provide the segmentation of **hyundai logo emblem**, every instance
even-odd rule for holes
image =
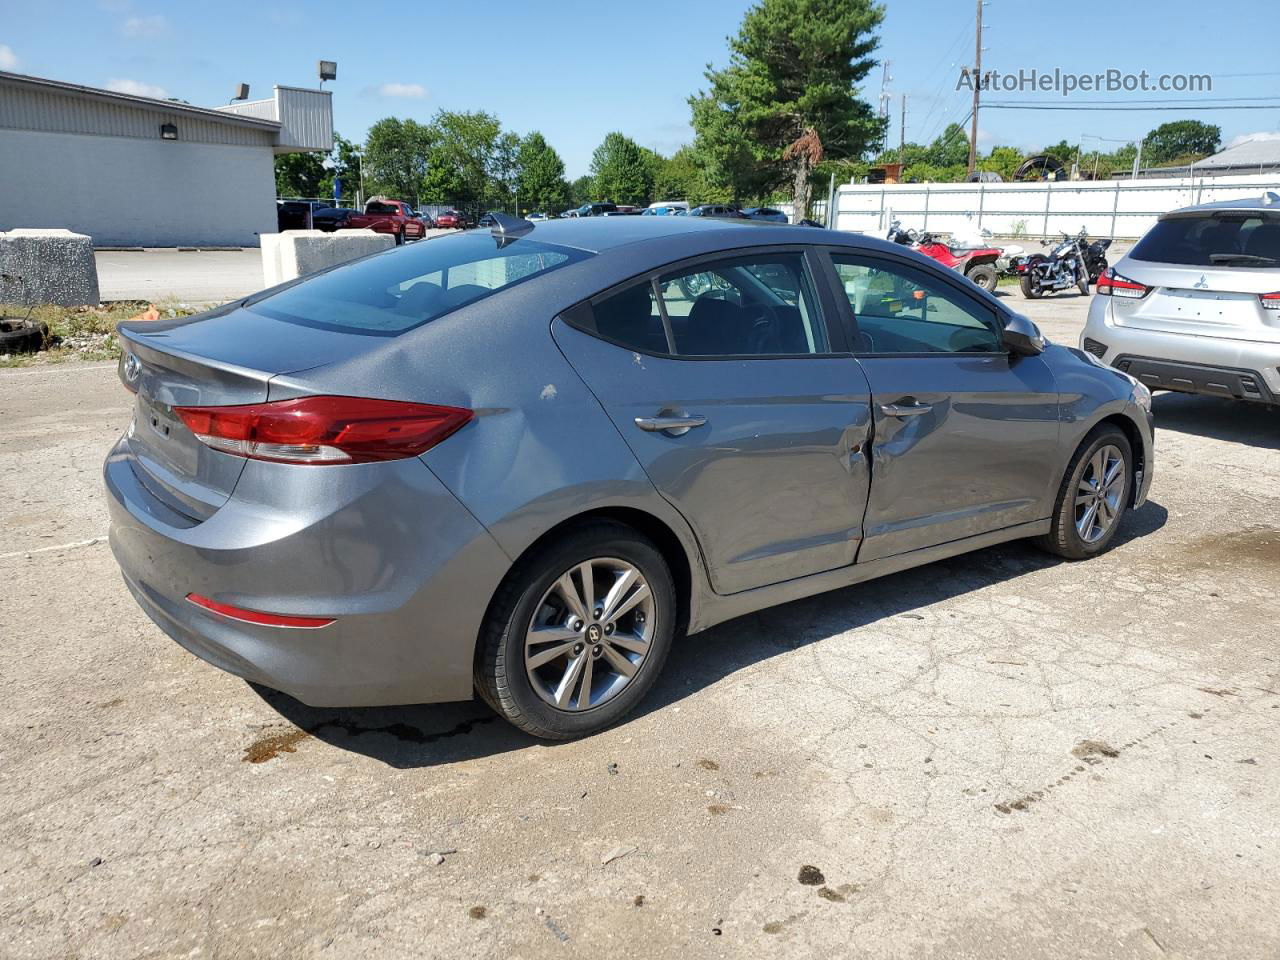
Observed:
[[[1203,289],[1209,286],[1207,282],[1206,278],[1203,274],[1199,279],[1193,286],[1198,289]]]
[[[131,353],[127,353],[124,358],[123,369],[123,374],[126,381],[132,383],[137,381],[141,372],[141,363],[135,355]]]

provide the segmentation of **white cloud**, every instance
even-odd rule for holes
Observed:
[[[168,93],[163,87],[125,78],[112,78],[106,85],[106,89],[129,95],[164,99],[168,97]]]
[[[388,82],[376,87],[373,92],[380,96],[419,99],[425,98],[429,95],[427,89],[420,84],[410,83]]]
[[[4,44],[0,44],[0,70],[5,70],[10,71],[16,69],[19,64],[19,59],[10,47]]]
[[[1233,138],[1226,144],[1226,148],[1230,148],[1238,146],[1249,141],[1263,141],[1280,140],[1280,131],[1261,131],[1258,132],[1242,134]],[[4,48],[0,48],[0,53],[2,53]]]
[[[131,16],[125,19],[120,28],[124,36],[138,38],[152,38],[162,35],[167,32],[168,22],[163,15],[149,15],[147,16]]]

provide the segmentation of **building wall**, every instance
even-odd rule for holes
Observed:
[[[92,236],[95,246],[257,246],[259,233],[277,231],[272,145],[232,145],[7,129],[0,129],[0,170],[4,171],[0,192],[0,229],[61,227]]]
[[[1126,180],[998,183],[933,183],[882,185],[844,185],[837,188],[835,228],[884,237],[891,219],[900,219],[903,228],[942,233],[983,227],[998,235],[1039,237],[1056,235],[1061,230],[1075,235],[1083,226],[1092,237],[1138,238],[1144,234],[1162,213],[1195,204],[1259,196],[1266,190],[1280,191],[1280,175],[1264,175]]]

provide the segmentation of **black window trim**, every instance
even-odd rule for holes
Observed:
[[[843,325],[836,322],[838,306],[823,280],[825,273],[818,248],[812,244],[773,245],[737,247],[692,256],[648,270],[622,281],[563,311],[560,316],[570,326],[597,339],[636,353],[660,359],[699,362],[758,360],[850,358],[854,355],[849,351]],[[674,339],[666,309],[658,288],[658,279],[668,273],[723,261],[777,254],[799,255],[815,300],[815,320],[825,332],[828,345],[827,352],[779,354],[741,354],[683,355],[674,352]],[[608,337],[598,331],[593,313],[595,305],[627,289],[648,282],[658,302],[669,352],[657,353]]]
[[[820,252],[829,291],[836,301],[836,309],[842,320],[842,328],[856,334],[858,328],[857,317],[840,281],[834,260],[836,256],[861,259],[871,266],[882,264],[888,269],[906,269],[921,273],[953,292],[965,307],[990,311],[997,328],[998,341],[1007,318],[1004,306],[988,304],[944,273],[935,276],[917,263],[876,250],[865,250],[853,247],[825,246]],[[930,351],[891,353],[867,353],[858,351],[847,341],[851,355],[859,360],[892,359],[952,358],[959,357],[972,358],[1009,357],[1009,350],[955,352],[951,351]]]

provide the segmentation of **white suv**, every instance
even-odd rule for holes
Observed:
[[[1100,277],[1080,344],[1084,351],[1140,380],[1150,388],[1218,396],[1280,405],[1280,195],[1269,193],[1260,198],[1198,205],[1165,214],[1131,251]]]

